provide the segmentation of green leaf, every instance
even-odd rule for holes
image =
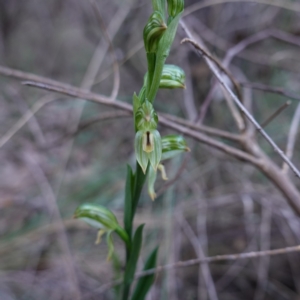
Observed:
[[[153,102],[160,84],[160,81],[165,61],[169,54],[170,49],[174,39],[178,25],[181,16],[181,12],[171,21],[167,29],[160,40],[158,45],[158,49],[156,53],[156,56],[155,69],[152,82],[151,87],[149,91],[146,96],[147,99],[151,102]]]
[[[155,274],[144,276],[139,279],[132,297],[131,300],[144,300],[153,283],[155,278]],[[144,271],[150,269],[155,268],[156,264],[158,248],[157,246],[150,254],[147,259],[144,267]]]
[[[138,96],[139,99],[141,104],[145,101],[146,89],[146,83],[141,89]],[[133,112],[136,113],[136,112],[137,111]]]
[[[147,175],[147,169],[145,174],[142,169],[139,164],[140,163],[137,163],[136,168],[135,178],[134,187],[133,206],[133,216],[134,216],[139,199],[145,182]]]
[[[133,280],[140,251],[142,244],[142,236],[144,225],[145,224],[141,224],[137,229],[134,235],[131,252],[130,255],[126,268],[124,277],[125,279],[125,283],[130,284]]]
[[[147,73],[148,75],[146,77],[147,81],[146,82],[146,93],[145,97],[149,92],[150,88],[152,84],[155,69],[156,61],[156,53],[146,53],[147,57],[148,72]]]
[[[115,231],[119,236],[125,243],[128,248],[130,246],[129,237],[125,230],[120,226],[114,214],[108,209],[102,206],[94,204],[83,204],[78,207],[75,212],[74,217],[80,219],[84,221],[90,225],[102,231],[102,233]]]
[[[114,272],[114,277],[113,275],[114,280],[118,280],[122,279],[123,275],[122,268],[123,268],[122,263],[117,253],[115,252],[113,252],[112,259],[111,258],[112,264],[112,265]],[[115,285],[113,288],[115,292],[115,298],[118,299],[120,298],[121,289],[121,285]]]
[[[113,213],[108,209],[102,206],[95,204],[90,204],[86,203],[81,205],[77,208],[75,212],[74,217],[83,220],[90,225],[98,229],[103,229],[107,231],[110,230],[115,230],[119,225],[117,219]]]
[[[133,98],[133,111],[134,115],[135,115],[137,111],[141,104],[140,101],[139,97],[135,94],[137,93],[134,93]]]
[[[124,226],[127,233],[129,237],[131,237],[132,225],[133,211],[132,213],[133,204],[132,199],[133,201],[133,188],[134,176],[131,168],[128,164],[127,169],[127,175],[125,189],[125,194],[124,213]]]

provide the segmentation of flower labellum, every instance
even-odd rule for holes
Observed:
[[[156,130],[141,130],[136,133],[135,142],[135,148],[136,158],[142,169],[145,174],[146,172],[149,161],[154,170],[156,170],[161,159],[162,153],[162,147],[160,133]]]

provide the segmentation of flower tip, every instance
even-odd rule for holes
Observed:
[[[150,194],[149,192],[149,195],[152,201],[154,201],[155,200],[157,196],[155,192],[151,192]]]

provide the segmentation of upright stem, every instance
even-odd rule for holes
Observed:
[[[136,170],[134,178],[133,189],[132,197],[131,201],[132,205],[132,216],[130,224],[130,232],[132,232],[133,223],[136,210],[140,197],[143,187],[147,176],[148,170],[145,175],[137,161],[136,166]],[[124,275],[122,300],[126,300],[129,298],[131,286],[131,282],[127,283]],[[126,259],[125,270],[129,262],[130,257],[132,253],[132,247],[127,247],[126,250]],[[129,237],[130,241],[130,244],[132,244],[132,237],[131,233]]]

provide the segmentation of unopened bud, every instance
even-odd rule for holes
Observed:
[[[175,65],[164,65],[159,87],[162,88],[170,89],[179,88],[185,88],[185,74],[183,70],[179,67]]]
[[[169,135],[162,138],[162,160],[164,160],[172,158],[181,153],[186,152],[191,150],[187,147],[187,146],[186,142],[182,136],[178,135]]]
[[[101,236],[105,233],[111,234],[112,232],[116,232],[125,243],[129,247],[129,240],[128,235],[124,229],[120,226],[114,214],[108,209],[102,206],[94,204],[83,204],[78,207],[74,213],[74,217],[82,220],[99,230],[97,241],[101,241]]]
[[[147,100],[145,100],[141,106],[140,106],[135,115],[135,123],[138,130],[151,130],[156,129],[158,122],[158,117],[154,109],[152,104]]]
[[[155,11],[150,17],[144,29],[143,35],[145,48],[147,53],[154,53],[156,52],[159,41],[167,27],[164,21],[164,19],[162,13],[158,11]]]
[[[168,6],[168,13],[171,18],[174,18],[184,10],[184,0],[167,0]]]

